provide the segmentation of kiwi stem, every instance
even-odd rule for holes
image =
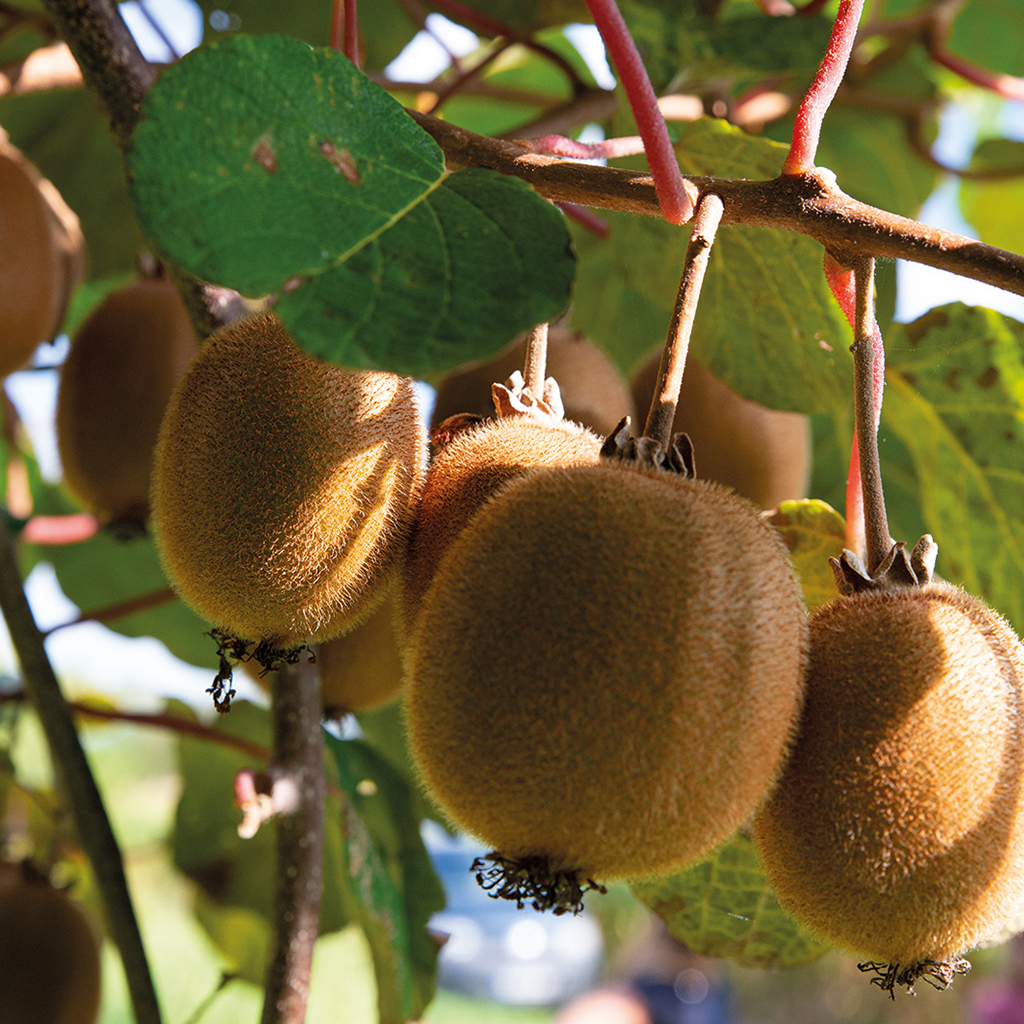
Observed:
[[[543,398],[544,394],[548,340],[548,323],[544,322],[535,326],[530,332],[527,339],[524,367],[524,382],[525,388],[538,398]]]
[[[315,662],[305,655],[292,664],[285,664],[271,679],[274,758],[269,769],[275,789],[284,783],[294,788],[294,812],[276,817],[277,837],[277,867],[271,943],[261,1024],[302,1024],[308,1006],[313,949],[317,937],[322,886],[325,788],[319,671]]]
[[[854,343],[851,349],[854,358],[855,434],[860,471],[868,571],[873,575],[889,553],[893,544],[888,527],[880,468],[877,437],[881,401],[876,400],[876,378],[881,376],[882,367],[875,365],[883,355],[876,351],[877,324],[875,319],[873,293],[874,277],[874,258],[859,259],[854,265],[855,295]]]
[[[673,427],[690,337],[711,248],[724,212],[724,206],[720,197],[709,193],[701,200],[694,219],[692,232],[686,251],[683,270],[658,374],[658,382],[646,422],[644,436],[661,445],[662,451],[668,451],[672,441]]]
[[[115,838],[101,796],[79,740],[71,710],[65,700],[49,659],[23,588],[14,545],[6,530],[0,530],[0,607],[20,663],[25,691],[40,721],[65,798],[65,804],[74,821],[82,847],[92,866],[103,902],[110,933],[121,954],[136,1024],[161,1024],[160,1010],[124,871],[122,854]]]

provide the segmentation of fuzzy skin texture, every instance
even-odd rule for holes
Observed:
[[[354,627],[371,612],[406,545],[425,470],[426,434],[411,380],[383,372],[343,370],[300,351],[274,316],[264,313],[214,334],[176,389],[164,420],[156,453],[152,503],[157,540],[166,571],[183,598],[208,620],[244,640],[267,641],[281,647],[332,639]]]
[[[81,502],[100,519],[144,522],[148,517],[153,455],[163,416],[174,388],[200,350],[186,310],[176,288],[167,280],[141,280],[110,294],[78,329],[62,369],[56,417],[58,443],[66,484]]]
[[[808,416],[775,410],[743,398],[688,354],[673,429],[688,434],[693,444],[697,477],[718,482],[730,487],[762,509],[774,509],[782,501],[807,497],[810,480],[812,443]],[[638,371],[632,382],[633,397],[640,417],[645,421],[653,398],[661,356],[660,349]]]
[[[343,713],[358,713],[379,708],[395,701],[400,694],[404,678],[404,667],[396,636],[396,594],[390,589],[383,601],[357,628],[343,636],[318,646],[316,654],[320,672],[322,699],[325,710],[332,715]]]
[[[42,882],[17,880],[9,884],[0,883],[0,1020],[5,1024],[94,1024],[99,1014],[101,990],[100,944],[97,932],[78,905],[65,893]]]
[[[979,600],[945,583],[934,583],[920,589],[863,593],[834,600],[813,615],[805,713],[792,759],[774,795],[755,819],[754,835],[770,881],[781,903],[799,920],[834,944],[885,963],[911,965],[930,960],[941,962],[968,950],[998,931],[1007,918],[1024,906],[1024,649],[1008,624]]]
[[[612,432],[624,416],[629,415],[636,426],[636,412],[628,384],[610,358],[580,333],[562,328],[550,328],[548,336],[546,375],[555,378],[559,384],[565,419],[581,424],[603,437]],[[503,382],[516,370],[523,370],[527,340],[521,337],[494,360],[450,373],[438,386],[432,422],[435,426],[447,417],[461,413],[471,413],[489,417],[495,414],[490,385]]]
[[[438,565],[447,548],[481,506],[504,484],[533,469],[595,464],[600,460],[601,438],[578,424],[538,413],[487,420],[458,434],[437,452],[431,464],[416,517],[409,552],[401,571],[400,623],[403,637],[409,634]]]
[[[546,856],[555,868],[576,869],[596,879],[653,875],[687,864],[729,837],[763,802],[780,771],[793,734],[801,700],[807,626],[802,597],[783,544],[748,503],[716,485],[610,461],[594,466],[552,470],[519,478],[483,507],[446,553],[427,596],[410,651],[406,712],[411,748],[426,787],[454,822],[509,857]]]
[[[9,143],[7,135],[0,128],[0,282],[0,376],[21,368],[41,342],[51,340],[59,329],[71,294],[81,278],[84,265],[84,240],[77,217],[64,202],[57,190],[18,149]]]

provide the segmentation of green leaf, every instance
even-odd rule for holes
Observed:
[[[895,434],[911,453],[920,489],[919,500],[925,523],[939,545],[938,574],[987,600],[1021,631],[1024,626],[1024,450],[1021,440],[1024,417],[1024,325],[996,312],[955,303],[933,310],[908,326],[895,325],[887,341],[887,386],[882,412],[883,428]],[[917,537],[899,538],[913,544]]]
[[[433,994],[437,946],[426,933],[427,919],[444,906],[444,893],[420,838],[418,817],[411,811],[411,789],[399,773],[369,746],[357,740],[343,741],[327,736],[327,748],[334,762],[340,784],[344,792],[345,872],[359,920],[369,941],[377,979],[380,1024],[400,1024],[420,1016]]]
[[[1024,248],[1024,174],[1001,179],[979,180],[963,179],[960,184],[960,204],[964,215],[977,230],[980,238],[989,244],[1017,252]],[[989,139],[980,143],[974,153],[970,165],[972,170],[989,171],[1011,168],[1024,169],[1024,142],[1001,139]]]
[[[337,363],[415,374],[489,356],[519,332],[560,312],[567,305],[574,268],[568,233],[559,213],[521,182],[476,169],[445,177],[441,150],[384,91],[369,81],[341,55],[280,37],[236,37],[192,53],[162,75],[147,98],[129,162],[142,223],[170,258],[197,276],[253,295],[281,289],[277,311],[302,347]]]
[[[834,578],[828,559],[841,556],[845,541],[845,522],[842,516],[822,500],[809,499],[797,501],[784,501],[767,520],[779,532],[790,553],[790,557],[801,583],[808,611],[813,612],[826,601],[837,596]]]
[[[769,229],[728,226],[720,230],[710,258],[691,341],[692,352],[714,375],[745,397],[775,409],[805,413],[826,412],[847,403],[852,377],[849,330],[823,278],[821,245],[803,236]],[[611,229],[607,240],[575,233],[581,262],[574,294],[573,325],[593,338],[627,369],[664,339],[676,295],[687,241],[687,232],[655,218],[606,214]],[[705,119],[683,127],[678,148],[684,172],[761,179],[778,175],[786,148],[748,135],[717,120]]]
[[[102,530],[90,539],[79,543],[36,549],[39,558],[51,562],[63,591],[85,614],[161,593],[170,588],[151,535],[121,542]],[[170,595],[150,608],[103,620],[104,624],[114,631],[130,637],[151,636],[161,641],[176,656],[194,665],[215,668],[219,665],[215,644],[206,634],[211,627],[177,597]]]
[[[729,959],[748,967],[796,967],[808,965],[821,957],[829,948],[791,918],[779,905],[768,885],[751,841],[745,833],[740,833],[706,858],[684,870],[670,875],[630,883],[634,894],[664,920],[672,934],[697,953]]]
[[[1024,25],[1018,0],[973,0],[957,12],[947,45],[951,52],[990,70],[1018,76],[1024,75]]]

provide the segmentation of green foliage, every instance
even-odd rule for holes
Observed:
[[[1024,238],[1024,173],[1024,142],[1001,139],[987,139],[979,144],[973,155],[970,166],[972,171],[989,173],[994,176],[978,180],[964,179],[960,186],[960,202],[964,215],[977,230],[980,238],[989,244],[1015,250]],[[1018,172],[1004,177],[1000,173],[1008,170]]]
[[[492,355],[517,333],[560,312],[568,302],[574,263],[559,215],[522,184],[476,168],[445,178],[440,149],[391,98],[333,50],[315,50],[287,38],[238,36],[195,51],[165,73],[147,96],[129,160],[134,196],[144,226],[167,257],[192,274],[254,296],[281,289],[276,310],[299,343],[313,353],[345,365],[417,374]]]
[[[632,882],[633,892],[663,919],[672,933],[694,951],[705,955],[727,958],[747,967],[798,967],[812,963],[821,957],[829,948],[791,918],[780,906],[769,888],[751,841],[746,834],[740,833],[700,862],[672,875]]]
[[[812,613],[826,601],[838,595],[829,562],[829,558],[838,558],[843,550],[845,538],[845,523],[842,516],[822,500],[784,501],[769,519],[788,547],[795,571],[800,580],[808,611]]]

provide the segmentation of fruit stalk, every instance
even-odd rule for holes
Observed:
[[[75,729],[73,718],[51,665],[22,586],[14,546],[8,533],[0,530],[0,606],[20,662],[25,690],[42,726],[69,811],[97,880],[112,937],[120,952],[126,973],[136,1024],[161,1024],[160,1010],[124,872],[121,853],[97,787]]]
[[[546,370],[548,339],[548,326],[546,322],[537,325],[531,330],[527,338],[524,368],[524,384],[526,389],[538,397],[543,397]]]
[[[276,817],[277,837],[276,889],[272,925],[272,935],[261,1024],[303,1024],[308,1003],[314,942],[317,938],[322,881],[323,822],[325,793],[319,675],[316,663],[302,655],[295,664],[285,664],[272,681],[272,710],[274,759],[269,769],[274,788],[288,786],[294,790],[294,811]]]
[[[876,384],[876,362],[883,356],[881,351],[876,352],[876,334],[878,330],[874,312],[873,289],[874,259],[866,258],[858,261],[854,268],[856,295],[854,329],[855,339],[851,350],[854,358],[855,432],[860,474],[868,571],[873,574],[888,554],[892,547],[885,507],[877,441],[881,402],[881,389]]]
[[[685,256],[683,271],[659,372],[659,378],[643,435],[661,444],[661,450],[668,451],[672,440],[672,431],[690,337],[710,253],[725,208],[720,196],[709,194],[702,199],[698,208]]]

